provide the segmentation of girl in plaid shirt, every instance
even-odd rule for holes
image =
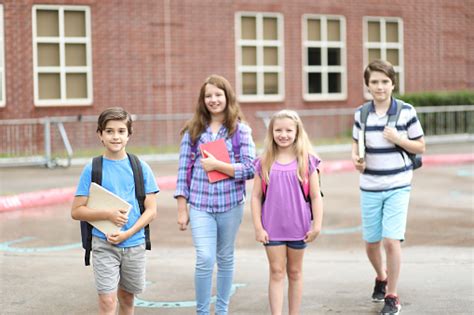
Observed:
[[[194,246],[196,250],[195,281],[195,290],[197,305],[197,314],[209,314],[213,269],[217,259],[217,291],[216,314],[227,314],[234,269],[234,246],[236,237],[242,218],[245,199],[245,181],[254,177],[255,146],[252,139],[250,127],[242,122],[243,116],[230,84],[224,77],[212,75],[206,79],[201,88],[194,116],[185,125],[181,133],[183,137],[181,142],[176,192],[173,196],[177,199],[179,229],[184,231],[190,222]],[[197,149],[194,165],[191,172],[191,179],[188,187],[187,174],[188,166],[192,161],[192,146],[216,140],[224,138],[232,163],[226,163],[218,160],[209,153],[205,159]],[[230,178],[209,184],[207,172],[215,170],[225,174]],[[237,161],[232,148],[232,136],[236,131],[240,135],[240,157]]]

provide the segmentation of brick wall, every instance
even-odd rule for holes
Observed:
[[[473,89],[474,51],[473,37],[474,3],[468,0],[420,0],[416,1],[406,0],[321,0],[317,1],[299,0],[278,1],[274,0],[247,1],[213,0],[138,0],[130,1],[108,0],[56,1],[10,0],[1,2],[4,7],[5,58],[6,72],[6,106],[0,109],[0,119],[26,118],[50,116],[95,115],[106,107],[120,105],[137,114],[180,113],[193,111],[201,83],[211,73],[223,74],[234,86],[235,74],[234,13],[240,11],[263,12],[280,12],[284,18],[285,101],[273,103],[241,103],[247,119],[253,128],[257,141],[262,139],[264,132],[263,123],[255,117],[255,111],[285,108],[304,109],[334,107],[354,107],[363,102],[362,76],[363,64],[363,50],[362,25],[364,16],[399,17],[403,19],[405,82],[405,92]],[[33,4],[49,4],[88,5],[91,9],[93,73],[93,106],[34,107],[33,96],[32,34],[31,16]],[[304,102],[302,95],[302,72],[301,29],[302,15],[307,13],[343,15],[346,20],[346,42],[348,85],[347,101]],[[183,121],[173,122],[145,123],[136,126],[135,144],[157,145],[176,143],[179,139],[177,133]],[[74,147],[96,146],[98,141],[81,127],[72,124],[67,127]]]

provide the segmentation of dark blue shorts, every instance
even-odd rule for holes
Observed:
[[[269,241],[269,243],[263,245],[266,246],[278,246],[285,245],[290,248],[295,249],[304,249],[307,247],[307,243],[306,243],[302,240],[298,240],[300,241]]]

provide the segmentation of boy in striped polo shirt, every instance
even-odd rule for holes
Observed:
[[[366,243],[366,253],[376,273],[375,287],[372,296],[374,302],[386,302],[380,314],[398,314],[401,308],[397,293],[397,284],[399,276],[401,263],[401,242],[404,238],[413,171],[412,164],[405,151],[421,155],[425,150],[425,145],[422,128],[413,105],[404,103],[395,127],[387,126],[389,115],[396,115],[397,101],[391,97],[395,86],[395,72],[393,66],[385,61],[377,60],[370,63],[364,71],[365,84],[373,98],[365,126],[365,132],[360,132],[362,127],[361,116],[362,105],[356,111],[354,117],[352,155],[352,160],[356,169],[360,172],[361,208],[363,231],[363,237]],[[365,156],[359,157],[359,137],[364,137]],[[382,244],[385,251],[386,261],[385,266],[382,256]]]

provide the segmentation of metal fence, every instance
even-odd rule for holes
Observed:
[[[70,166],[75,150],[89,150],[97,146],[96,131],[97,116],[82,116],[48,117],[33,119],[0,120],[0,166],[37,165],[43,165],[49,167],[61,166],[66,167]],[[443,106],[421,107],[417,108],[418,116],[422,124],[428,142],[450,142],[458,140],[474,140],[474,105],[463,105],[461,106]],[[324,109],[297,110],[303,120],[307,131],[312,140],[318,145],[332,143],[349,143],[351,138],[354,108],[328,108]],[[182,127],[184,122],[191,117],[191,113],[175,114],[133,115],[134,122],[139,122],[140,126],[134,134],[129,146],[162,148],[168,146],[176,150],[180,140],[179,131]],[[258,111],[255,116],[264,123],[260,126],[252,126],[254,130],[258,128],[266,128],[273,111]]]
[[[463,141],[474,138],[474,105],[452,105],[450,106],[429,106],[416,108],[418,117],[423,127],[426,138],[430,141],[453,141],[453,139],[458,139]],[[298,113],[303,121],[307,132],[313,142],[334,143],[336,139],[346,140],[351,139],[354,113],[354,108],[328,108],[324,109],[298,110]],[[273,111],[259,111],[255,114],[262,121],[265,126],[268,126]]]

